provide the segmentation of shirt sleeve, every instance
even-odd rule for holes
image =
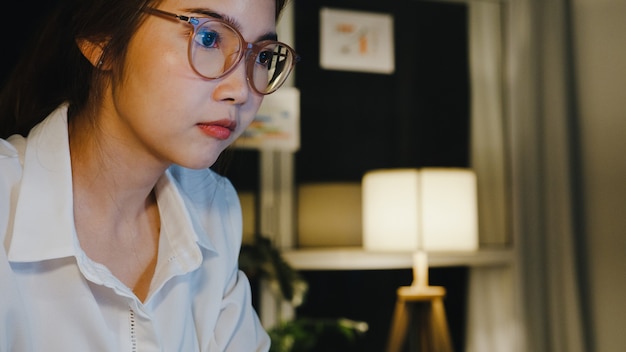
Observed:
[[[251,303],[251,293],[249,281],[243,272],[237,270],[235,277],[235,283],[233,287],[223,299],[223,304],[215,331],[216,342],[222,346],[221,350],[226,352],[249,351],[265,352],[269,350],[270,344],[270,339],[260,322],[258,316]],[[221,338],[228,336],[227,340]]]

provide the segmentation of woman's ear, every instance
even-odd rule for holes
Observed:
[[[82,38],[83,39],[77,39],[76,42],[82,54],[95,68],[100,69],[106,69],[103,61],[104,57],[105,48],[108,41],[96,42],[86,39]]]

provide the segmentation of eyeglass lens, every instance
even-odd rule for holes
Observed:
[[[190,46],[190,55],[192,64],[197,72],[206,78],[218,78],[235,66],[245,52],[240,35],[231,27],[221,21],[209,21],[197,27]],[[265,41],[252,46],[249,56],[245,58],[248,76],[253,86],[259,93],[266,94],[273,92],[284,82],[288,75],[295,59],[292,51],[286,46],[274,41]]]

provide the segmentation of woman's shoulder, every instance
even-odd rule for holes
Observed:
[[[0,138],[0,187],[4,188],[6,186],[18,180],[20,176],[23,162],[23,157],[26,143],[26,139],[19,135],[14,135],[5,140]]]
[[[0,245],[5,242],[5,236],[8,229],[11,210],[12,206],[11,201],[13,197],[9,196],[15,189],[20,182],[22,174],[22,164],[20,154],[23,154],[23,150],[25,145],[25,138],[15,135],[6,140],[0,138],[0,241]]]
[[[23,151],[25,144],[25,140],[26,140],[23,136],[19,135],[14,135],[6,139],[0,139],[0,159],[8,159],[6,158],[14,159],[19,156],[19,152]]]

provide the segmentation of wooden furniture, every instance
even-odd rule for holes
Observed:
[[[397,300],[392,320],[386,352],[401,352],[406,340],[408,330],[410,325],[416,325],[419,350],[425,352],[452,352],[453,348],[445,314],[444,299],[446,292],[444,287],[436,286],[417,287],[413,286],[402,286],[397,291]],[[411,318],[415,319],[414,324],[410,324]]]
[[[509,247],[482,249],[476,252],[438,252],[428,253],[429,268],[439,268],[461,266],[468,267],[470,271],[469,280],[467,321],[474,324],[464,327],[465,341],[475,341],[461,343],[476,351],[502,351],[508,349],[500,346],[512,346],[508,340],[515,341],[511,337],[509,324],[517,322],[512,313],[509,281],[513,280],[511,276],[515,260],[515,250]],[[391,270],[412,268],[414,261],[413,251],[398,253],[365,251],[362,247],[332,247],[330,248],[304,248],[283,250],[282,254],[286,261],[297,270],[325,271],[346,270],[364,271],[371,270]],[[261,309],[262,321],[269,326],[281,320],[294,318],[293,308],[285,304],[280,305],[269,292],[261,295]],[[495,288],[501,289],[497,293],[505,296],[500,299],[490,299],[491,295],[483,295],[484,290],[491,290]],[[485,350],[485,344],[477,341],[494,343]],[[388,336],[389,330],[384,328],[379,332]],[[381,350],[386,348],[382,345]]]

